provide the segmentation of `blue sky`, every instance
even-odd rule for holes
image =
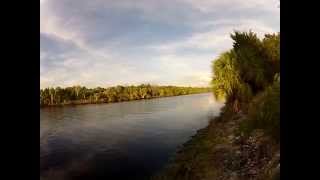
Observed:
[[[40,83],[41,87],[84,85],[88,87],[122,85],[148,83],[162,85],[195,86],[208,86],[211,76],[211,62],[222,52],[232,47],[230,35],[234,30],[252,30],[262,37],[263,33],[271,33],[280,31],[280,1],[274,0],[149,0],[40,0]]]

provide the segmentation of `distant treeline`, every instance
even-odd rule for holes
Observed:
[[[146,84],[135,86],[118,86],[106,88],[96,87],[98,88],[88,88],[81,86],[77,86],[62,88],[61,87],[40,89],[40,107],[49,106],[75,104],[108,103],[126,101],[155,98],[159,97],[163,97],[183,95],[191,94],[208,92],[212,89],[208,88],[198,87],[188,87],[166,86],[158,86]]]

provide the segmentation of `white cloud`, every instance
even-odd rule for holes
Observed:
[[[208,12],[216,10],[217,8],[234,9],[238,8],[243,9],[251,9],[255,8],[262,9],[267,9],[273,11],[275,11],[277,6],[281,3],[280,2],[279,0],[229,0],[225,1],[217,0],[181,0],[187,2],[191,4],[198,9],[204,12]]]
[[[230,0],[226,1],[212,0],[139,0],[135,1],[129,0],[114,1],[108,0],[40,0],[40,34],[49,38],[44,38],[41,43],[40,54],[41,72],[40,81],[41,87],[54,86],[68,86],[76,84],[85,85],[90,87],[123,84],[138,84],[144,82],[148,82],[156,84],[191,85],[203,86],[209,83],[211,76],[211,61],[220,53],[232,47],[230,35],[234,30],[246,31],[250,29],[257,33],[260,37],[265,33],[276,32],[280,30],[279,0]]]
[[[203,32],[196,32],[192,35],[181,41],[164,44],[158,46],[154,46],[153,48],[159,50],[170,52],[174,52],[180,49],[186,48],[191,49],[210,49],[213,51],[221,53],[221,52],[226,50],[232,47],[232,41],[229,35],[235,31],[235,30],[240,31],[247,31],[251,30],[257,34],[261,38],[267,33],[273,33],[279,31],[260,22],[252,20],[241,20],[236,22],[231,20],[222,20],[220,21],[216,21],[206,22],[201,25],[210,30]]]

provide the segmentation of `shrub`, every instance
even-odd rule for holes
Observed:
[[[240,127],[240,131],[248,135],[255,129],[260,129],[264,130],[266,134],[270,135],[272,137],[279,142],[280,134],[280,82],[276,81],[273,85],[269,87],[263,92],[253,99],[249,106],[248,113],[248,118],[242,122]]]

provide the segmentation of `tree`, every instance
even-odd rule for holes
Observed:
[[[249,85],[244,82],[241,78],[240,73],[238,69],[235,52],[232,50],[222,54],[213,64],[213,68],[214,76],[212,80],[213,90],[214,96],[215,94],[216,99],[223,99],[227,101],[227,103],[232,103],[235,111],[239,111],[242,102],[247,102],[251,95],[252,94]]]
[[[214,61],[212,66],[213,72],[212,84],[213,92],[217,99],[225,99],[227,103],[232,105],[234,110],[238,111],[248,103],[253,96],[262,91],[271,84],[272,84],[276,74],[279,74],[280,60],[279,39],[280,35],[265,35],[264,39],[260,40],[254,32],[240,32],[236,31],[231,37],[234,42],[231,50],[222,54]]]
[[[40,105],[43,106],[59,105],[64,104],[78,104],[112,102],[116,102],[132,100],[153,98],[155,97],[170,96],[195,93],[207,92],[210,90],[207,88],[183,87],[169,86],[153,86],[149,84],[144,84],[137,86],[119,86],[106,88],[99,88],[101,87],[90,89],[85,87],[77,86],[62,88],[59,87],[55,88],[46,88],[40,90]]]

